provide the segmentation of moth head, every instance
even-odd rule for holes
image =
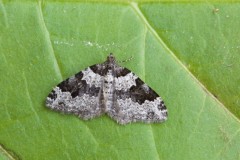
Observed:
[[[107,58],[107,62],[110,63],[115,63],[115,58],[111,52],[110,54]]]

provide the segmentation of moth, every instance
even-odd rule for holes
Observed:
[[[46,106],[53,110],[76,115],[84,120],[88,120],[100,116],[105,113],[120,124],[125,124],[138,121],[147,123],[158,122],[162,122],[166,120],[168,115],[166,106],[160,96],[136,75],[128,69],[118,65],[115,58],[111,52],[104,63],[90,66],[60,83],[51,91],[46,100]]]

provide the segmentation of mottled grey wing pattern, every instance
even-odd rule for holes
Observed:
[[[46,102],[47,107],[48,107],[54,110],[60,111],[64,113],[72,113],[84,119],[90,119],[100,115],[104,112],[102,109],[103,102],[100,100],[102,96],[101,85],[102,81],[101,77],[95,77],[95,78],[98,83],[98,85],[94,85],[90,86],[86,84],[87,78],[88,78],[86,75],[92,76],[86,71],[90,68],[89,67],[84,70],[67,79],[56,86],[48,96]],[[96,64],[90,67],[96,68]]]
[[[51,108],[51,109],[65,113],[72,113],[84,119],[90,119],[100,115],[106,113],[120,124],[126,124],[132,122],[140,121],[148,123],[153,122],[161,122],[167,120],[167,110],[160,96],[146,84],[137,76],[129,70],[116,64],[115,58],[111,53],[104,63],[91,66],[69,78],[57,85],[48,96],[46,102],[47,107]]]
[[[116,76],[118,79],[124,76],[127,80],[127,81],[121,83],[129,83],[129,79],[131,79],[132,78],[127,78],[128,76],[133,74],[135,77],[135,84],[128,88],[122,89],[115,89],[113,97],[113,109],[109,111],[108,112],[109,115],[119,123],[124,124],[132,122],[140,121],[149,123],[152,122],[161,122],[166,120],[167,118],[167,111],[166,107],[164,103],[158,94],[148,86],[138,77],[129,70],[125,68],[120,69],[122,70],[116,70]]]

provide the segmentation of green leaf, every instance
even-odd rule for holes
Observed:
[[[13,159],[165,159],[192,159],[231,160],[240,158],[239,86],[240,75],[239,64],[239,25],[238,16],[240,7],[238,3],[205,3],[153,2],[149,3],[145,2],[92,2],[40,1],[36,2],[26,1],[0,1],[0,136],[0,158],[5,156],[5,151]],[[79,120],[76,116],[59,114],[50,110],[45,107],[45,100],[52,87],[68,77],[90,65],[103,62],[110,52],[114,53],[118,60],[124,60],[134,56],[132,61],[122,64],[141,77],[148,84],[162,96],[169,110],[169,119],[163,124],[150,124],[136,123],[124,126],[119,125],[108,117],[104,116],[88,121]]]
[[[187,4],[183,3],[176,3],[172,4],[147,4],[141,5],[141,10],[149,23],[154,29],[168,47],[197,79],[220,101],[234,114],[240,119],[240,85],[239,87],[240,79],[240,57],[239,53],[240,49],[240,32],[234,28],[239,28],[240,22],[236,15],[240,15],[240,3],[235,3],[231,4],[225,3],[192,3]]]
[[[17,159],[19,158],[15,155],[14,154],[11,150],[8,150],[4,149],[4,148],[1,144],[0,146],[0,160],[10,160]]]

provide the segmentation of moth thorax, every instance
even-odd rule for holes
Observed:
[[[113,75],[112,70],[109,70],[107,73],[106,77],[105,75],[105,83],[112,83],[114,79]]]

